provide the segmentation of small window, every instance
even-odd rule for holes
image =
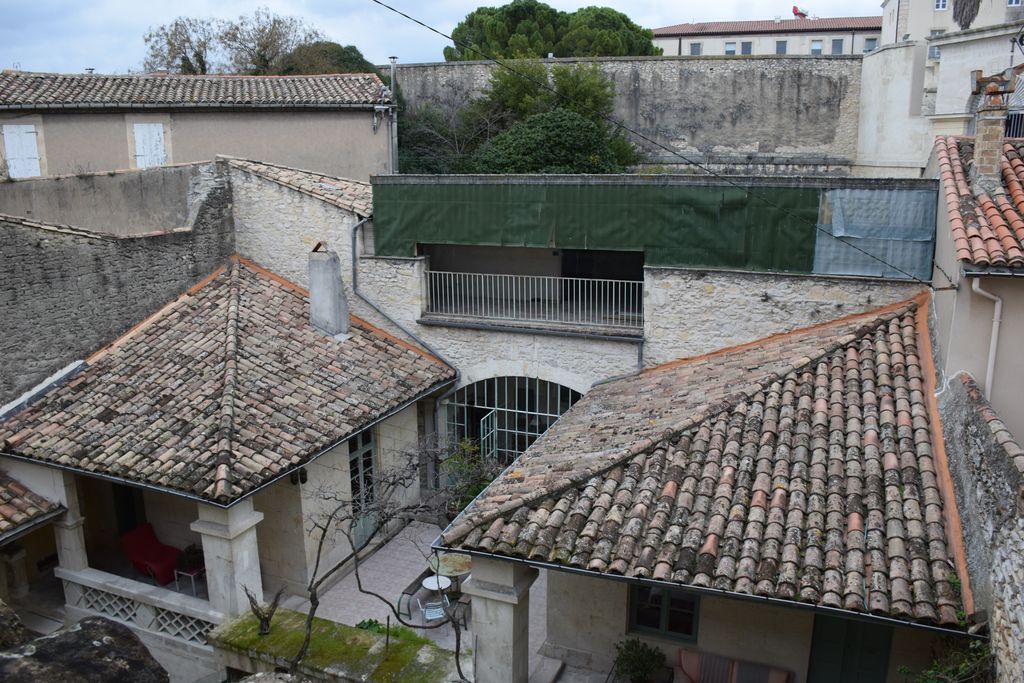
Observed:
[[[736,42],[725,42],[725,55],[736,55]]]
[[[928,58],[936,60],[940,59],[941,55],[940,47],[936,45],[930,45],[928,52]],[[934,37],[943,35],[945,33],[945,29],[935,29],[930,31],[930,36]]]
[[[1021,4],[1021,0],[1008,0],[1008,6],[1020,6]]]
[[[935,10],[947,10],[947,4],[948,0],[935,0]]]
[[[42,175],[38,147],[37,132],[34,125],[29,124],[25,125],[1,125],[7,174],[10,178],[21,178],[38,177]]]
[[[633,586],[630,595],[630,621],[629,626],[631,631],[666,636],[676,639],[695,641],[697,637],[699,597],[681,590],[644,586]]]
[[[787,41],[784,40],[776,41],[775,55],[783,55],[787,54]]]
[[[831,55],[842,55],[844,51],[844,39],[832,39],[831,44]]]
[[[865,40],[864,51],[865,53],[873,51],[877,48],[877,38],[867,38]]]
[[[818,56],[822,55],[823,49],[823,40],[811,40],[811,55]]]
[[[741,43],[741,55],[752,55],[752,41],[745,41]]]
[[[166,156],[164,134],[164,127],[162,123],[134,123],[133,130],[135,149],[134,156],[136,168],[142,169],[166,164]]]
[[[700,56],[702,53],[702,44],[698,42],[696,43],[690,43],[690,56]]]

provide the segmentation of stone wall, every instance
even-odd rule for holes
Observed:
[[[645,364],[651,366],[679,358],[697,355],[748,342],[767,336],[817,324],[911,298],[923,289],[919,284],[850,278],[834,278],[741,272],[709,271],[647,267],[645,271]]]
[[[0,216],[0,355],[0,404],[10,401],[71,362],[87,356],[151,314],[219,266],[234,249],[227,180],[209,164],[192,186],[201,199],[196,202],[195,219],[190,229],[143,237],[120,237],[47,225],[19,218]]]
[[[614,117],[631,129],[693,159],[744,172],[756,167],[771,168],[776,164],[795,164],[808,171],[827,166],[834,174],[856,157],[862,60],[859,55],[848,57],[771,56],[761,57],[714,57],[604,58],[596,60],[602,72],[614,82],[616,92]],[[493,66],[485,61],[398,65],[397,81],[410,108],[425,103],[463,102],[485,89]],[[686,164],[682,159],[637,139],[650,150],[650,162],[658,164]],[[545,62],[549,64],[577,62],[571,58]]]
[[[1009,432],[994,433],[988,420],[997,419],[972,380],[965,384],[966,374],[950,377],[940,396],[940,410],[945,433],[946,448],[961,518],[975,611],[982,610],[988,614],[992,649],[996,657],[1000,681],[1021,681],[1024,677],[1024,564],[1021,560],[1024,555],[1024,452],[1009,439]]]

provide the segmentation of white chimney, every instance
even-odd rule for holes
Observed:
[[[325,245],[318,243],[309,255],[309,277],[310,323],[317,329],[339,340],[349,339],[349,312],[342,279],[340,258],[336,252],[320,249]]]

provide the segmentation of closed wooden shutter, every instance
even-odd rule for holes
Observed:
[[[166,156],[164,140],[164,128],[162,123],[135,123],[133,127],[135,146],[135,161],[137,169],[164,165],[166,161]]]
[[[37,140],[37,134],[34,125],[3,125],[2,129],[8,174],[11,178],[41,177],[41,171]]]

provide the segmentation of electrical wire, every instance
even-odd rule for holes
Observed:
[[[818,231],[859,252],[916,282],[932,288],[933,284],[911,274],[878,256],[838,237],[814,223],[784,207],[770,200],[767,196],[753,192],[752,188],[743,185],[723,175],[688,157],[677,150],[670,148],[640,132],[632,129],[613,117],[589,110],[618,131],[624,131],[682,160],[687,164],[700,169],[710,176],[745,192],[757,197],[767,205],[777,209],[797,220],[813,227]],[[489,61],[523,79],[548,90],[559,98],[568,101],[567,97],[545,81],[540,81],[497,58],[491,57],[477,48],[455,39],[450,35],[380,0],[370,1],[448,40],[462,48],[480,55],[482,59]]]

